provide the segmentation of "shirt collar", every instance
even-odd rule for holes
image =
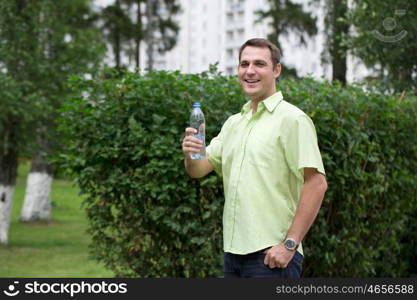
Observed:
[[[260,102],[260,106],[261,105],[263,104],[269,112],[273,112],[274,110],[283,99],[283,96],[281,91],[278,91],[264,100]],[[241,112],[241,114],[244,114],[248,112],[252,109],[251,102],[252,101],[249,101],[243,105]]]

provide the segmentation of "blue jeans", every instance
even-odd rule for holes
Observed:
[[[302,271],[303,256],[298,252],[296,252],[286,268],[283,269],[279,268],[271,268],[267,265],[264,264],[264,259],[266,255],[263,250],[245,255],[240,255],[224,252],[224,278],[264,278],[268,277],[283,278],[299,278]]]

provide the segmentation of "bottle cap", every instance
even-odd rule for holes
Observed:
[[[201,106],[202,105],[198,102],[196,102],[193,104],[193,108],[200,108]]]

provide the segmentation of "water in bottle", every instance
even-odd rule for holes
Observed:
[[[201,104],[197,102],[193,104],[193,107],[190,118],[190,126],[198,131],[194,136],[202,141],[203,141],[203,148],[197,153],[192,153],[191,156],[192,159],[202,159],[206,157],[205,142],[205,120],[204,115],[201,109]]]

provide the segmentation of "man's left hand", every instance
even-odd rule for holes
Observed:
[[[281,243],[277,245],[270,248],[270,249],[266,250],[266,255],[264,261],[264,263],[270,267],[271,268],[286,268],[293,257],[295,253],[295,251],[293,251],[286,249],[283,243]]]

